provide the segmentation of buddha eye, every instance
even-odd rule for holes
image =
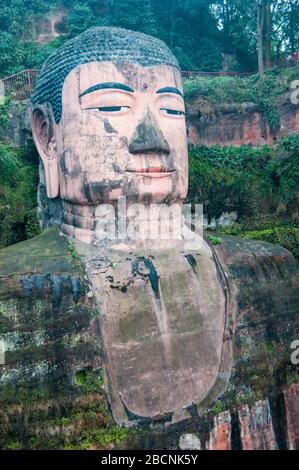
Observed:
[[[163,114],[179,116],[184,116],[185,114],[185,112],[177,110],[165,108],[160,108],[160,112],[161,110]]]
[[[128,106],[106,106],[104,107],[99,107],[95,109],[97,109],[101,112],[115,112],[124,111],[131,108]]]

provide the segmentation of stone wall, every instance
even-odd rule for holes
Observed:
[[[208,145],[216,144],[238,146],[244,144],[255,146],[274,143],[285,135],[299,131],[299,105],[295,105],[291,103],[289,94],[281,98],[281,103],[279,107],[279,124],[276,129],[271,129],[269,123],[269,119],[261,107],[253,103],[233,104],[222,104],[214,107],[208,119],[203,117],[200,108],[200,103],[196,100],[191,103],[187,103],[187,117],[189,137],[189,144],[194,145],[201,143]]]
[[[0,142],[4,142],[17,147],[21,147],[25,145],[27,141],[32,139],[31,126],[31,107],[30,100],[25,100],[23,101],[14,101],[11,106],[9,110],[9,120],[6,126],[0,126]]]

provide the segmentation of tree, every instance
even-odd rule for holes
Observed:
[[[277,60],[282,52],[292,54],[299,50],[299,31],[297,26],[299,22],[299,0],[274,0],[273,3],[272,13],[273,19],[273,36],[272,40],[276,52]]]
[[[88,4],[75,4],[75,5],[69,15],[67,21],[67,28],[71,36],[75,36],[79,34],[95,24],[96,19],[91,8]]]
[[[217,0],[211,3],[210,10],[217,21],[217,25],[220,35],[219,39],[220,47],[223,53],[229,53],[234,54],[237,62],[235,70],[244,71],[252,71],[256,70],[257,47],[256,10],[255,2],[251,0]]]
[[[264,0],[257,0],[257,21],[258,43],[258,63],[259,73],[262,77],[264,73],[264,36],[265,14],[265,4]]]
[[[144,0],[143,3],[144,13],[142,25],[142,29],[144,33],[155,36],[157,35],[157,27],[154,13],[153,4],[152,0]]]
[[[271,0],[265,0],[265,40],[266,68],[270,68],[271,66],[271,47],[272,31],[272,27],[271,6]]]
[[[46,17],[54,7],[64,7],[66,11],[66,24],[71,37],[94,25],[112,25],[144,32],[157,37],[164,41],[174,53],[183,69],[190,70],[216,71],[221,70],[223,54],[229,54],[234,58],[233,71],[256,71],[258,61],[261,75],[265,68],[270,66],[272,58],[295,53],[299,48],[299,0],[132,0],[50,0],[2,0],[0,12],[0,77],[27,67],[38,67],[51,51],[60,45],[68,36],[62,36],[49,44],[42,45],[34,43],[34,20],[36,13],[40,17]]]
[[[110,20],[110,24],[113,25],[137,31],[143,30],[143,2],[138,2],[135,0],[115,0],[111,2],[109,16]]]

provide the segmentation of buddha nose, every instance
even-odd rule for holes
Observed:
[[[135,153],[148,153],[152,152],[159,153],[166,153],[167,155],[171,152],[168,144],[160,128],[153,115],[148,111],[143,120],[138,125],[133,134],[129,143],[129,152],[134,154]]]

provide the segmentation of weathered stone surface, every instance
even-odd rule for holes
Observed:
[[[0,447],[14,446],[59,448],[63,444],[78,442],[90,430],[101,429],[102,434],[112,424],[108,411],[103,416],[103,407],[106,401],[101,384],[97,381],[80,386],[76,373],[83,370],[99,374],[105,363],[102,352],[103,344],[96,311],[89,293],[89,287],[76,254],[57,230],[50,230],[39,237],[1,251],[0,256],[0,317],[1,339],[5,344],[5,366],[0,366],[1,431]],[[160,421],[151,428],[143,427],[128,443],[120,444],[118,437],[123,431],[117,427],[110,438],[116,447],[170,449],[178,448],[181,434],[194,434],[209,448],[245,448],[261,446],[265,448],[282,448],[287,445],[293,449],[297,444],[297,385],[286,388],[286,369],[290,359],[289,344],[298,337],[298,265],[288,251],[270,244],[223,237],[223,242],[214,249],[226,275],[229,293],[228,310],[232,314],[227,326],[225,344],[232,337],[234,346],[233,371],[227,387],[222,388],[228,377],[211,394],[208,400],[188,408],[179,420],[165,422],[163,428]],[[117,293],[115,299],[119,299],[120,313],[125,310],[126,297],[137,293],[130,285],[119,284],[116,276],[105,284],[103,299],[110,290]],[[142,289],[153,290],[145,268],[141,272],[145,275],[134,278],[142,295]],[[127,335],[136,334],[138,326],[146,325],[147,317],[142,315],[139,323],[131,323],[132,328],[124,328],[119,331]],[[173,281],[173,288],[167,297],[174,304],[183,282]],[[193,283],[190,296],[179,300],[187,304],[181,308],[185,318],[195,289]],[[276,396],[280,396],[285,389],[285,405],[278,409],[275,405]],[[167,285],[169,278],[164,273],[160,280],[162,287]],[[265,404],[269,396],[269,404],[261,406],[263,412],[259,415],[258,400]],[[99,270],[106,270],[110,263],[97,266]],[[258,433],[262,436],[258,441],[253,440]],[[242,409],[247,417],[240,420]],[[194,370],[199,363],[194,358]],[[81,445],[88,447],[88,443],[84,440]],[[190,275],[187,263],[185,270]],[[149,364],[145,353],[145,364]]]
[[[286,408],[287,428],[287,432],[288,448],[291,450],[299,450],[299,384],[293,384],[286,389],[284,393],[285,399]]]
[[[194,434],[183,434],[180,438],[179,442],[179,446],[180,450],[201,450],[201,443],[198,437]]]
[[[111,426],[109,414],[105,415],[106,400],[101,383],[97,378],[101,372],[100,342],[94,340],[97,327],[97,313],[92,301],[88,295],[89,289],[81,263],[69,246],[67,239],[59,234],[58,229],[53,229],[35,238],[0,251],[0,338],[5,350],[5,362],[0,367],[0,448],[23,447],[30,448],[59,447],[71,442],[87,429],[92,431],[101,425],[105,429],[108,421]],[[79,370],[86,379],[77,384],[76,375]]]
[[[277,450],[277,445],[272,423],[272,419],[268,400],[262,400],[254,404],[251,408],[247,405],[243,405],[239,411],[239,415],[241,434],[242,450]]]
[[[193,145],[200,143],[208,145],[216,144],[237,146],[247,144],[255,146],[259,146],[267,144],[272,144],[285,135],[299,131],[299,106],[291,103],[290,96],[288,93],[286,97],[282,97],[280,107],[280,124],[276,130],[272,130],[269,125],[265,116],[259,106],[253,103],[233,104],[220,105],[215,107],[213,119],[205,122],[200,119],[199,105],[195,101],[188,103],[187,109],[187,113],[189,133],[189,142]]]
[[[207,450],[231,450],[231,420],[230,413],[227,411],[221,413],[216,417],[214,419],[214,426],[210,434],[209,440],[206,445]]]
[[[11,276],[17,274],[39,273],[43,274],[56,273],[75,273],[77,268],[76,264],[69,254],[68,249],[69,244],[65,236],[61,235],[58,228],[53,228],[34,238],[5,248],[0,251],[0,276]]]
[[[298,263],[286,249],[264,242],[244,240],[233,237],[223,237],[223,243],[215,247],[221,264],[227,275],[229,287],[235,291],[234,297],[236,304],[234,351],[236,371],[239,376],[239,381],[244,383],[246,378],[246,385],[253,388],[263,388],[264,393],[280,388],[286,374],[286,367],[290,360],[290,343],[299,336],[298,299],[299,273]],[[280,369],[282,374],[277,375]]]
[[[20,147],[24,146],[28,141],[32,140],[31,127],[31,111],[32,109],[30,100],[23,101],[14,101],[11,106],[9,110],[9,120],[7,126],[0,126],[0,139],[1,141],[13,146]]]
[[[111,253],[97,258],[91,253],[91,261],[87,263],[87,270],[94,294],[101,313],[100,322],[107,360],[106,367],[113,413],[117,422],[124,422],[125,411],[128,415],[126,421],[137,419],[164,419],[171,420],[172,414],[201,401],[212,391],[224,363],[223,377],[230,372],[230,364],[223,362],[223,338],[227,321],[226,314],[226,298],[219,268],[209,254],[200,251],[193,254],[172,249],[148,252],[120,253]],[[118,411],[123,407],[123,412]]]

